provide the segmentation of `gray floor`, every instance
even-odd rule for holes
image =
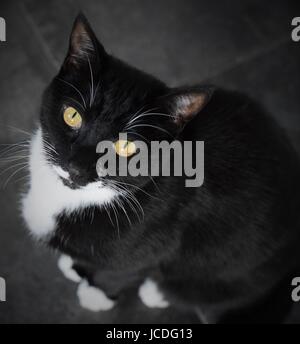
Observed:
[[[209,81],[228,88],[245,91],[263,103],[288,132],[296,147],[300,152],[300,43],[291,42],[291,18],[300,15],[299,1],[280,1],[264,2],[257,0],[232,1],[200,0],[196,1],[105,0],[82,0],[48,1],[26,0],[21,2],[1,0],[0,15],[7,20],[7,43],[0,43],[0,143],[9,143],[26,139],[26,135],[15,129],[8,129],[8,125],[31,131],[38,116],[41,95],[45,87],[57,70],[66,52],[71,24],[79,8],[85,12],[108,51],[136,66],[154,74],[172,85]],[[198,321],[193,314],[180,313],[171,309],[164,311],[150,311],[141,304],[134,294],[125,295],[118,307],[107,313],[92,314],[80,308],[75,297],[76,287],[64,279],[57,270],[55,254],[34,243],[27,234],[19,214],[20,193],[23,187],[22,182],[11,181],[6,188],[0,190],[0,275],[7,280],[7,303],[0,303],[0,323],[194,323]],[[296,306],[288,321],[300,323],[300,306]],[[8,179],[10,170],[0,175],[1,185]]]

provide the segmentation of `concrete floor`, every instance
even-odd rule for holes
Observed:
[[[300,15],[300,1],[280,1],[264,2],[257,0],[232,1],[200,0],[189,1],[111,0],[67,0],[39,1],[35,0],[15,1],[0,0],[0,16],[5,18],[7,23],[7,43],[0,43],[0,143],[10,143],[26,139],[26,135],[14,129],[8,130],[9,125],[31,131],[38,116],[42,91],[57,71],[66,51],[72,21],[80,8],[84,11],[108,51],[130,63],[162,79],[172,85],[209,81],[228,88],[244,91],[260,101],[288,132],[300,153],[300,44],[291,41],[291,19]],[[0,193],[0,275],[7,280],[7,303],[0,303],[0,323],[196,323],[197,319],[193,314],[181,313],[174,310],[149,310],[141,304],[133,291],[122,299],[120,305],[111,312],[94,314],[80,308],[75,295],[76,286],[64,279],[57,269],[55,254],[34,243],[27,233],[20,218],[18,205],[24,181],[12,182]],[[300,306],[296,305],[287,322],[300,322]],[[10,173],[3,173],[0,177],[0,183],[4,184]]]

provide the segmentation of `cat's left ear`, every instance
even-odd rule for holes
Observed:
[[[99,42],[88,21],[84,15],[81,12],[77,17],[74,23],[70,38],[69,50],[65,61],[64,66],[69,67],[75,67],[79,68],[83,64],[87,63],[93,59],[99,56],[99,54],[104,54],[104,48]]]
[[[199,114],[200,114],[209,102],[212,96],[214,91],[214,87],[202,87],[198,88],[193,88],[186,90],[181,90],[175,91],[173,95],[170,96],[169,101],[170,110],[173,118],[174,123],[177,125],[179,130],[182,130],[185,126],[188,123]]]

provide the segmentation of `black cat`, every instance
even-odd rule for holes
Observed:
[[[148,307],[188,307],[196,312],[202,322],[269,322],[282,320],[290,304],[290,284],[300,262],[300,226],[299,205],[300,191],[298,159],[283,132],[261,107],[243,95],[208,86],[170,88],[160,81],[129,66],[107,53],[97,39],[84,16],[79,14],[72,31],[69,51],[61,69],[44,94],[39,128],[32,138],[30,163],[31,181],[30,189],[23,202],[23,214],[30,230],[35,236],[63,253],[59,265],[67,277],[79,283],[78,294],[82,306],[95,311],[112,309],[121,291],[140,285],[139,296]],[[148,145],[153,141],[205,141],[205,183],[199,188],[186,187],[184,176],[99,177],[96,171],[97,158],[96,145],[105,139],[116,143],[120,132],[127,132],[129,143],[141,139]]]

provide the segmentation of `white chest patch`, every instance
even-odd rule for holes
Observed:
[[[101,182],[94,182],[80,189],[74,190],[64,185],[57,172],[62,173],[62,170],[56,171],[47,161],[43,147],[42,130],[38,129],[31,142],[30,163],[30,188],[28,193],[23,200],[23,216],[32,234],[38,238],[42,238],[55,230],[57,217],[64,212],[69,213],[80,211],[85,208],[91,206],[102,206],[112,201],[118,195],[115,191],[107,187],[103,187]]]

